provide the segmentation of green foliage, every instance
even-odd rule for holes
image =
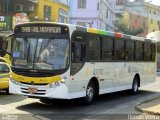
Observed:
[[[120,23],[117,21],[114,23],[115,29],[116,27],[115,32],[125,33],[124,34],[134,35],[135,36],[144,32],[145,31],[141,28],[139,28],[134,30],[128,29],[130,28],[126,25],[128,24]]]

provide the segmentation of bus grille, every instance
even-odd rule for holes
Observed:
[[[35,93],[31,93],[35,95],[45,95],[46,91],[47,90],[37,90],[37,92]],[[31,94],[30,92],[28,92],[28,88],[21,88],[21,92],[27,94]]]
[[[19,83],[30,85],[35,85],[42,86],[50,84],[48,83],[36,83],[32,84],[34,83],[21,82]]]

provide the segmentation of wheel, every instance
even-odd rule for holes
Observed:
[[[40,101],[41,102],[45,104],[52,105],[52,100],[47,98],[41,98]]]
[[[138,81],[138,77],[135,77],[132,84],[132,89],[131,90],[132,94],[137,94],[138,92],[139,82]]]
[[[96,95],[96,87],[94,83],[94,82],[91,81],[88,85],[86,91],[86,95],[83,99],[83,103],[86,105],[88,105],[94,102]]]
[[[9,88],[8,87],[5,91],[7,92],[5,93],[9,95],[10,93],[9,92]]]

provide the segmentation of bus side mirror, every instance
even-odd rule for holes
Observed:
[[[13,34],[10,34],[10,35],[6,37],[5,42],[6,40],[6,50],[5,50],[7,54],[11,57],[12,57],[11,53],[13,52],[11,51],[12,49],[13,37],[14,39]]]
[[[10,71],[8,67],[6,67],[8,66],[4,64],[0,64],[0,73],[9,73]]]

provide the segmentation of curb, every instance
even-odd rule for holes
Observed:
[[[156,97],[152,97],[151,99],[148,99],[136,105],[135,108],[136,110],[142,112],[142,113],[146,113],[154,115],[159,115],[160,117],[160,112],[157,112],[146,110],[139,106],[141,106],[141,105],[152,101],[153,100],[160,98],[160,96],[154,96]]]

